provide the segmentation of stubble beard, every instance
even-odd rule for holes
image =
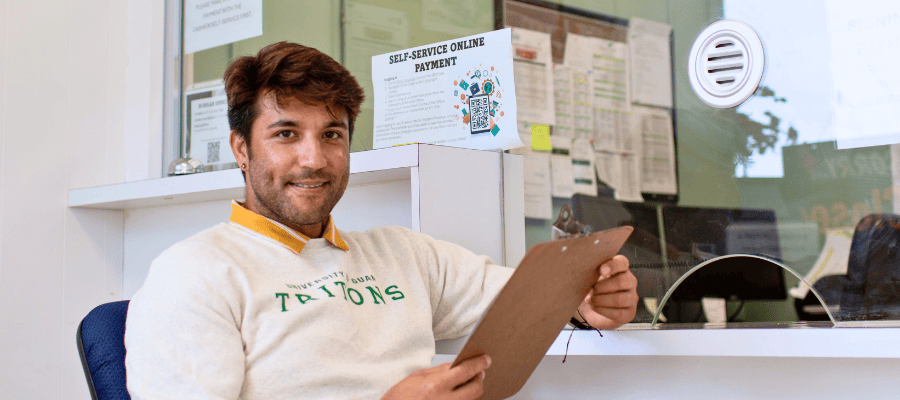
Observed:
[[[258,183],[262,185],[253,185],[256,204],[259,212],[264,216],[297,230],[304,226],[326,223],[332,210],[342,196],[347,186],[349,178],[349,161],[347,166],[339,180],[332,175],[327,173],[329,189],[324,200],[319,204],[306,209],[296,206],[287,192],[291,189],[289,184],[283,183],[275,183],[274,177],[260,169],[254,168],[252,164],[248,174],[248,181]],[[314,172],[304,172],[304,175],[321,176]],[[270,185],[261,184],[262,182],[270,183]]]

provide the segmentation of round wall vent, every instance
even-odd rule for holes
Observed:
[[[762,44],[756,32],[749,26],[741,22],[732,20],[721,20],[713,23],[703,30],[695,40],[691,49],[688,66],[689,80],[694,91],[702,101],[711,106],[719,108],[730,108],[739,105],[755,92],[762,77],[765,63],[765,58]]]

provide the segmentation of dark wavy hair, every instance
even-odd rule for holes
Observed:
[[[263,47],[256,56],[245,56],[235,59],[228,67],[224,75],[225,87],[228,99],[228,116],[230,128],[243,137],[249,148],[252,124],[258,116],[257,103],[261,96],[273,94],[277,105],[281,106],[283,99],[295,98],[309,105],[320,105],[324,104],[334,118],[336,109],[343,109],[347,114],[349,122],[349,139],[352,140],[354,122],[360,110],[360,105],[364,99],[364,91],[349,71],[332,58],[316,49],[293,43],[279,42]]]

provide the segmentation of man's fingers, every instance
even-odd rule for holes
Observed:
[[[629,269],[623,272],[612,276],[606,279],[602,279],[595,283],[591,292],[595,295],[607,293],[611,293],[623,291],[635,291],[638,283],[637,279]]]
[[[628,270],[630,264],[628,260],[625,256],[621,255],[615,255],[612,259],[601,265],[599,269],[601,278],[607,278],[614,275]]]
[[[468,381],[453,391],[451,398],[464,400],[473,399],[480,399],[483,393],[485,372],[486,371],[481,371]]]
[[[613,329],[631,321],[634,319],[636,312],[635,308],[603,308],[605,307],[597,308],[595,306],[594,311],[611,322],[610,326],[606,326],[603,322],[592,323],[592,326],[599,329]]]
[[[485,355],[473,358],[464,361],[460,364],[450,369],[446,376],[446,382],[449,387],[454,388],[461,386],[465,387],[473,377],[475,377],[481,373],[490,366],[491,361],[489,356]],[[478,381],[484,378],[474,379]]]
[[[634,308],[640,297],[633,291],[621,291],[621,292],[598,294],[593,295],[590,300],[591,306],[596,310],[600,308],[606,309],[609,308]]]

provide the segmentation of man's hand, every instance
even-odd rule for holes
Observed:
[[[483,392],[484,370],[490,366],[490,358],[486,355],[464,361],[452,369],[449,362],[430,368],[416,371],[391,388],[381,400],[396,399],[426,399],[430,400],[449,399],[479,399]]]
[[[638,281],[629,268],[630,263],[625,256],[618,255],[600,266],[600,277],[586,297],[578,309],[591,326],[598,329],[614,329],[631,321],[635,317],[637,305],[639,298],[636,291]]]

